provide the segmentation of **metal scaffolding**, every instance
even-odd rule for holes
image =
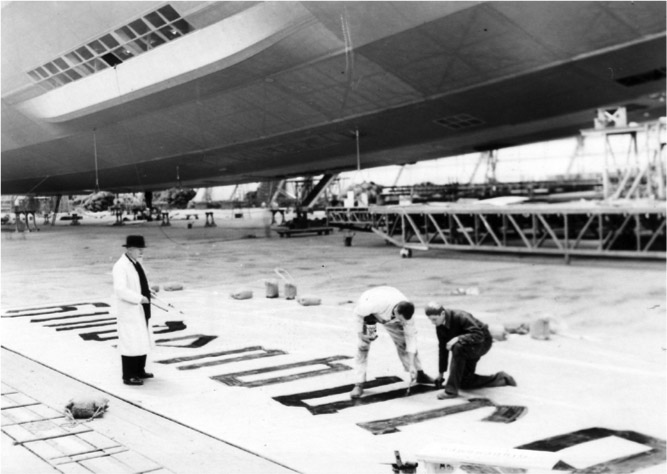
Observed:
[[[563,255],[568,261],[571,256],[597,256],[665,259],[666,210],[664,203],[655,202],[621,207],[607,204],[595,203],[551,205],[526,204],[501,207],[490,205],[400,206],[368,208],[372,221],[372,230],[387,241],[400,247],[412,250],[444,249],[515,253],[552,254]]]
[[[373,218],[368,208],[364,207],[351,208],[341,207],[329,207],[326,210],[328,224],[341,228],[353,229],[370,231],[373,226]]]
[[[601,136],[604,140],[603,199],[654,199],[665,200],[665,192],[667,176],[665,168],[665,122],[661,120],[640,125],[581,131],[584,137]]]
[[[373,231],[387,242],[403,248],[402,255],[411,255],[411,250],[448,249],[452,250],[563,255],[568,262],[571,256],[596,256],[634,258],[666,259],[666,198],[667,178],[665,159],[665,119],[640,125],[627,125],[623,107],[612,111],[600,110],[595,129],[582,131],[573,157],[568,166],[569,173],[575,158],[581,155],[585,138],[596,136],[602,138],[604,145],[603,200],[550,203],[501,203],[481,200],[473,203],[459,204],[452,202],[417,205],[327,208],[328,225]],[[495,180],[496,153],[488,152],[480,157],[478,164],[487,163],[487,185]],[[619,154],[619,143],[624,152]]]

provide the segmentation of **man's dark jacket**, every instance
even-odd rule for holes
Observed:
[[[487,352],[493,342],[487,325],[483,323],[465,311],[453,309],[445,309],[445,319],[443,324],[436,326],[436,331],[439,342],[439,373],[447,372],[449,352],[446,348],[447,343],[455,337],[459,336],[458,344],[463,345],[462,349],[468,347],[471,353],[477,353],[482,346],[487,346],[482,352]]]

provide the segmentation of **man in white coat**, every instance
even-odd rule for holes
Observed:
[[[150,300],[151,294],[147,279],[141,264],[145,244],[144,237],[140,235],[128,235],[126,241],[126,251],[114,265],[113,270],[114,299],[112,309],[117,319],[117,327],[122,364],[122,374],[123,382],[128,385],[143,385],[143,379],[152,377],[154,375],[145,371],[146,357],[153,344],[152,335],[149,323],[150,315]]]
[[[421,363],[417,353],[417,332],[413,318],[414,306],[401,291],[395,288],[387,286],[380,286],[369,289],[362,294],[357,305],[354,310],[356,321],[356,329],[358,336],[358,346],[356,358],[356,380],[353,389],[349,394],[352,399],[360,398],[363,393],[363,387],[366,377],[368,358],[371,342],[377,338],[376,329],[377,324],[383,325],[394,343],[400,360],[404,368],[410,375],[410,383],[415,382],[421,384],[433,384],[434,380],[423,371]]]

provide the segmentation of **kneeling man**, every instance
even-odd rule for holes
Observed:
[[[449,371],[449,375],[443,391],[437,395],[438,400],[458,397],[459,389],[473,389],[508,385],[517,386],[514,378],[505,372],[501,371],[493,375],[479,375],[475,373],[477,362],[490,350],[493,341],[487,325],[474,318],[471,314],[464,311],[453,309],[445,309],[440,303],[432,302],[425,307],[425,314],[435,326],[439,344],[439,375],[436,379],[436,386],[441,387],[444,380],[444,374],[447,370],[450,351],[452,356]]]

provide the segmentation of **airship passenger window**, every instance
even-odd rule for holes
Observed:
[[[164,16],[168,21],[172,22],[180,18],[180,16],[170,5],[166,5],[158,10],[158,12]]]
[[[163,27],[166,23],[165,21],[156,11],[145,16],[145,19],[156,28]]]
[[[68,83],[96,73],[109,67],[114,67],[136,56],[153,49],[193,31],[193,27],[170,5],[166,5],[160,8],[96,38],[39,67],[26,71],[31,80],[49,90],[62,86]]]

